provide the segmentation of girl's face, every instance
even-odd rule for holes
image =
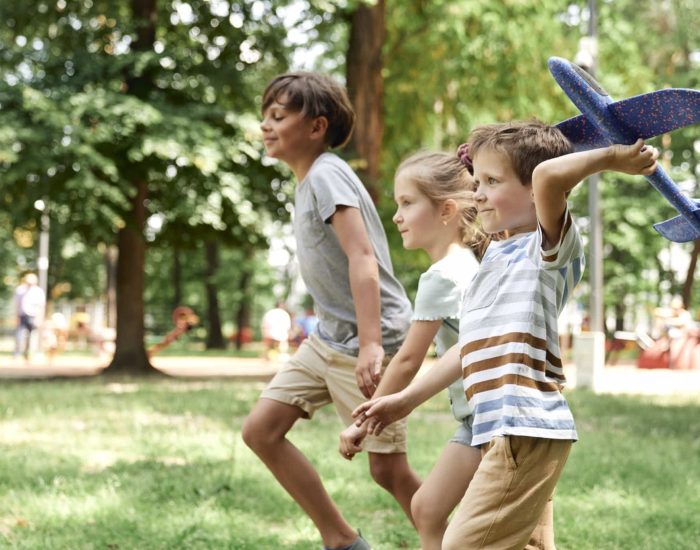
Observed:
[[[482,228],[487,233],[493,234],[505,231],[508,236],[535,230],[537,222],[531,184],[524,186],[513,169],[509,157],[500,151],[492,149],[483,149],[478,151],[473,160],[476,189],[475,197]]]
[[[289,111],[285,106],[285,97],[283,96],[272,102],[265,111],[260,125],[263,135],[263,140],[268,156],[287,162],[298,158],[307,152],[312,141],[311,137],[314,129],[313,119],[306,117],[300,112]]]
[[[397,226],[402,238],[404,249],[428,249],[436,242],[438,234],[443,230],[442,218],[439,206],[432,203],[419,189],[411,178],[409,173],[401,172],[396,177],[394,187],[394,199],[397,205],[397,210],[392,220]]]

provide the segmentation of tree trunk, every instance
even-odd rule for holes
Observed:
[[[693,249],[691,253],[690,260],[682,290],[683,307],[688,310],[691,310],[692,295],[694,283],[695,273],[697,265],[698,257],[700,254],[700,240],[695,240],[693,243]]]
[[[218,246],[215,241],[211,240],[206,242],[205,248],[207,269],[205,281],[208,307],[208,331],[206,345],[206,349],[224,349],[226,344],[222,334],[216,282],[215,284],[215,278],[219,267],[218,250]]]
[[[137,194],[132,200],[132,215],[125,227],[120,230],[117,237],[118,249],[116,284],[117,299],[116,308],[117,312],[116,327],[116,347],[114,357],[104,373],[152,374],[157,371],[151,367],[144,345],[144,302],[143,297],[145,273],[145,253],[146,245],[143,233],[146,214],[144,202],[146,197],[146,182],[140,179],[137,183]]]
[[[172,307],[173,311],[177,307],[182,305],[182,267],[180,257],[180,250],[175,244],[172,249],[173,255],[173,270],[172,274],[173,280],[173,300]]]
[[[616,303],[614,307],[615,315],[615,331],[624,331],[625,328],[624,325],[625,306],[621,301]]]
[[[117,299],[116,340],[115,353],[111,363],[105,370],[105,374],[153,374],[159,372],[151,367],[145,348],[144,303],[145,256],[146,245],[143,233],[146,217],[147,182],[141,178],[134,178],[133,182],[136,192],[131,204],[132,208],[125,227],[120,230],[117,237],[118,252],[116,285]],[[152,51],[155,38],[156,0],[131,0],[130,5],[136,26],[137,37],[132,46],[135,51]],[[136,77],[130,74],[125,74],[127,93],[142,98],[146,98],[153,86],[150,74],[146,71]]]
[[[106,274],[106,325],[113,330],[116,326],[116,287],[117,267],[118,249],[113,245],[109,245],[104,254],[104,259]]]
[[[244,343],[246,343],[246,334],[250,334],[250,316],[251,312],[248,288],[252,279],[253,273],[247,263],[251,261],[250,254],[242,266],[241,277],[239,287],[241,291],[241,299],[236,316],[236,322],[237,328],[235,344],[237,350],[241,350]]]
[[[379,196],[378,181],[380,174],[380,156],[384,129],[383,104],[382,50],[385,40],[385,0],[378,0],[373,6],[361,2],[352,16],[349,44],[347,55],[347,84],[349,95],[357,116],[354,134],[350,147],[359,160],[357,171],[375,202]]]

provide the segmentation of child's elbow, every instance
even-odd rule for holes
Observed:
[[[376,265],[377,263],[376,257],[371,246],[358,246],[347,252],[348,261],[351,267],[358,264],[367,265]]]
[[[536,166],[532,174],[532,182],[533,190],[546,188],[548,184],[554,177],[554,172],[549,163],[546,161]]]

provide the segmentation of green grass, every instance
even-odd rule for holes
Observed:
[[[240,440],[240,425],[263,385],[219,380],[194,381],[163,378],[154,380],[21,382],[3,381],[0,387],[0,548],[73,549],[320,549],[320,542],[313,526]],[[557,491],[556,504],[557,541],[559,549],[695,549],[700,538],[700,422],[700,401],[601,396],[576,391],[568,395],[577,418],[581,440],[576,444]],[[352,524],[360,527],[377,550],[417,548],[419,540],[393,500],[370,480],[365,456],[347,463],[335,451],[339,423],[332,409],[325,409],[311,422],[300,422],[290,437],[317,466],[330,492]],[[410,460],[421,475],[425,475],[455,426],[440,395],[413,415],[410,425]]]

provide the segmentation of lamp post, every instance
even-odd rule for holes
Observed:
[[[574,359],[576,366],[576,384],[580,387],[589,387],[594,391],[598,390],[605,362],[605,340],[604,325],[602,220],[600,202],[599,176],[595,174],[588,178],[589,242],[590,295],[589,308],[589,332],[578,335],[574,341]],[[587,35],[581,38],[578,50],[574,62],[595,77],[597,61],[597,32],[596,28],[597,18],[595,0],[588,0],[589,21]]]
[[[589,308],[591,332],[604,332],[603,279],[602,217],[600,207],[599,175],[595,174],[588,178],[588,184],[589,198],[588,202],[590,225],[590,247],[589,252],[590,274],[590,286],[591,290]],[[575,58],[575,63],[583,68],[595,78],[596,74],[598,49],[597,38],[597,16],[595,0],[588,0],[589,19],[587,36],[581,39],[578,52]]]
[[[37,264],[38,278],[38,286],[41,289],[46,300],[48,289],[49,246],[49,232],[50,220],[47,205],[44,200],[39,199],[34,202],[35,209],[41,212],[40,221],[39,247]],[[30,348],[33,354],[41,355],[40,340],[38,331],[32,331],[30,343]],[[45,305],[44,310],[43,316],[47,310]]]
[[[39,248],[39,252],[37,264],[39,286],[46,297],[48,289],[49,246],[49,235],[50,221],[47,206],[44,200],[39,199],[35,201],[34,206],[37,210],[41,212],[40,225]]]

